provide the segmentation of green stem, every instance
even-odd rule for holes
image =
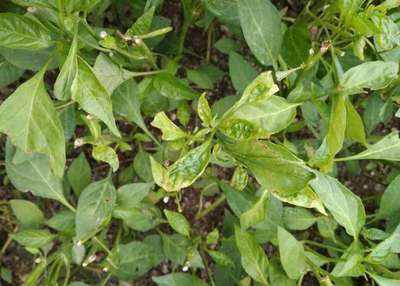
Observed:
[[[205,209],[196,215],[195,219],[198,220],[202,218],[214,210],[224,202],[226,198],[227,197],[223,194],[209,206]]]
[[[75,101],[70,101],[66,103],[58,106],[56,106],[56,110],[60,110],[65,108],[71,105],[75,104]]]
[[[343,252],[346,250],[341,248],[331,246],[316,242],[307,240],[303,240],[302,243],[303,243],[315,246],[322,248],[329,249],[334,251]]]

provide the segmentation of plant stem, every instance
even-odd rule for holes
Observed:
[[[69,106],[74,104],[76,102],[74,101],[70,101],[66,103],[58,106],[57,105],[56,110],[60,110],[65,108]]]
[[[341,248],[331,246],[316,242],[307,240],[303,240],[302,242],[306,244],[312,245],[315,246],[322,248],[328,249],[340,252],[344,252],[346,250]]]
[[[205,216],[209,213],[216,209],[219,206],[225,201],[226,197],[223,193],[222,195],[209,206],[205,209],[196,215],[195,219],[198,220]]]

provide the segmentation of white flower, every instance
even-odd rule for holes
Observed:
[[[99,33],[100,38],[104,39],[107,35],[108,35],[106,31],[104,31],[104,30]]]
[[[37,8],[35,7],[28,7],[27,10],[28,13],[35,13],[37,10]]]
[[[163,201],[166,205],[169,201],[169,196],[165,196],[163,199]]]
[[[185,265],[182,269],[183,272],[187,272],[189,270],[189,266]]]

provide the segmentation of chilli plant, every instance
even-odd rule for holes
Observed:
[[[0,4],[0,146],[2,183],[0,189],[1,234],[0,269],[1,285],[85,286],[89,285],[230,286],[363,285],[400,286],[400,139],[397,132],[400,98],[400,0],[301,0],[297,1],[243,0],[3,0]]]

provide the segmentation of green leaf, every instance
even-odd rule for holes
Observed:
[[[264,252],[263,248],[256,243],[255,238],[251,234],[246,232],[243,232],[236,226],[235,231],[236,244],[238,248],[241,255],[241,263],[246,272],[256,281],[264,285],[268,285],[268,259]]]
[[[240,100],[233,105],[224,115],[220,124],[220,129],[229,136],[234,139],[240,140],[258,137],[267,137],[284,129],[292,122],[296,114],[296,108],[299,104],[288,103],[284,98],[272,95],[279,90],[272,77],[271,72],[266,72],[259,75],[245,90]]]
[[[365,124],[366,130],[369,134],[370,133],[377,127],[379,123],[385,121],[381,117],[381,110],[383,110],[385,105],[385,103],[382,99],[379,93],[375,92],[374,92],[366,99],[365,108],[365,109],[363,113],[363,120]],[[391,114],[390,117],[392,116]]]
[[[147,128],[140,111],[141,105],[139,98],[139,90],[136,82],[132,79],[124,81],[118,88],[116,88],[112,95],[112,103],[114,112],[119,115],[123,117],[129,121],[134,123],[138,126],[151,138],[155,140],[152,134]]]
[[[94,73],[97,78],[111,95],[122,83],[130,78],[136,74],[124,69],[118,64],[113,62],[109,57],[102,53],[100,53],[96,59],[93,69]]]
[[[308,186],[307,185],[304,189],[300,190],[294,194],[285,194],[278,191],[270,190],[270,191],[275,197],[284,202],[294,205],[306,208],[314,208],[326,216],[326,212],[321,201],[315,192]]]
[[[362,264],[363,260],[363,256],[361,254],[355,253],[356,254],[352,254],[344,256],[345,261],[339,262],[337,263],[331,273],[333,276],[340,277],[357,277],[361,276],[365,274],[365,268]]]
[[[56,236],[52,234],[47,230],[44,229],[40,230],[27,229],[25,230],[21,230],[14,234],[11,234],[10,237],[17,242],[22,245],[26,247],[35,248],[40,248],[45,246],[49,244],[54,240]]]
[[[276,259],[271,259],[269,267],[269,275],[270,285],[279,286],[297,286],[296,281],[289,279],[286,274],[279,261],[279,259],[275,258]]]
[[[75,231],[75,213],[71,211],[67,210],[69,211],[61,211],[55,214],[53,217],[46,221],[46,225],[53,229],[65,234],[67,234],[72,237],[74,235]]]
[[[207,70],[203,70],[199,68],[200,69],[194,70],[188,70],[186,71],[187,77],[187,79],[195,84],[200,88],[205,89],[212,89],[213,87],[213,81],[210,74],[207,73]]]
[[[215,48],[222,53],[229,55],[231,52],[235,52],[239,50],[240,47],[238,43],[235,41],[229,38],[224,37],[224,38],[219,39],[214,45]],[[219,1],[217,2],[221,2],[223,1]]]
[[[228,128],[235,128],[235,122],[246,121],[252,124],[256,129],[259,128],[263,131],[255,131],[260,133],[259,137],[267,137],[272,134],[280,132],[289,126],[293,121],[296,115],[296,108],[300,105],[296,103],[288,103],[286,99],[273,95],[263,100],[255,100],[250,103],[244,104],[235,110],[232,115],[226,118],[221,128],[226,132],[232,133]]]
[[[203,125],[207,127],[210,127],[212,123],[213,115],[212,117],[211,109],[208,102],[206,98],[206,93],[203,93],[200,97],[198,101],[197,111],[198,115],[201,120]]]
[[[217,1],[209,0],[203,0],[203,2],[208,10],[214,15],[221,21],[224,23],[227,23],[235,26],[239,26],[238,6],[236,0],[221,0]]]
[[[115,123],[112,108],[111,96],[95,75],[92,69],[82,58],[78,57],[78,63],[77,74],[74,80],[71,88],[72,92],[72,99],[79,103],[82,109],[98,118],[105,123],[114,135],[120,138],[120,134]]]
[[[185,101],[181,101],[178,106],[177,108],[176,115],[179,122],[184,126],[185,126],[189,123],[191,116],[192,110],[189,104]]]
[[[204,172],[209,162],[211,154],[211,141],[207,141],[201,145],[191,150],[173,164],[166,169],[160,164],[152,158],[151,159],[152,174],[156,183],[167,191],[170,192],[176,192],[193,184]]]
[[[374,274],[369,273],[370,276],[377,282],[379,286],[399,286],[400,284],[398,279],[393,279],[387,278]]]
[[[165,140],[170,141],[177,140],[182,138],[186,138],[187,134],[172,122],[164,112],[158,112],[151,123],[151,125],[161,130],[162,132],[162,139]]]
[[[127,244],[119,244],[114,254],[110,257],[112,261],[118,261],[117,269],[112,269],[112,273],[117,277],[122,280],[127,281],[131,280],[136,279],[148,272],[152,268],[156,266],[160,263],[163,258],[162,255],[161,242],[158,237],[155,241],[156,245],[149,240],[148,236],[143,242],[135,241],[131,242]]]
[[[400,175],[396,176],[386,189],[384,193],[381,198],[379,209],[377,217],[380,218],[386,218],[400,210],[400,202],[398,199],[400,196]]]
[[[298,279],[305,273],[307,266],[306,262],[306,258],[303,245],[292,235],[284,229],[278,226],[278,235],[279,251],[282,265],[289,278],[294,279]]]
[[[233,268],[235,267],[234,262],[225,254],[221,252],[212,250],[207,250],[207,254],[214,260],[217,265]]]
[[[91,168],[88,162],[84,153],[82,153],[73,160],[68,170],[67,175],[68,181],[76,195],[79,196],[82,191],[90,184],[91,180]]]
[[[185,237],[181,235],[177,234],[168,235],[164,234],[161,234],[162,241],[164,254],[168,260],[179,265],[183,265],[185,261],[190,245],[190,241]]]
[[[144,232],[148,231],[152,229],[164,221],[162,218],[160,210],[156,207],[151,204],[147,203],[138,203],[134,206],[116,206],[113,212],[113,217],[120,219],[128,226],[134,230]]]
[[[343,76],[340,81],[338,88],[340,92],[347,94],[353,94],[361,92],[364,89],[378,90],[384,88],[390,84],[393,80],[397,79],[398,75],[398,63],[394,62],[374,61],[370,62],[366,62],[352,68],[345,72]]]
[[[254,205],[256,201],[253,195],[252,195],[247,192],[239,191],[235,189],[229,185],[223,182],[219,182],[221,183],[219,184],[225,195],[229,206],[232,210],[235,215],[239,217],[248,210]]]
[[[93,148],[92,153],[93,158],[99,161],[102,161],[108,163],[112,168],[113,172],[117,171],[119,167],[119,161],[118,156],[113,148],[103,145],[98,145]]]
[[[179,100],[191,100],[197,98],[198,94],[196,93],[181,80],[174,76],[170,74],[165,72],[166,73],[161,73],[155,76],[153,80],[153,87],[162,95],[170,99]]]
[[[360,116],[357,111],[349,100],[346,100],[346,111],[347,115],[346,126],[346,137],[350,139],[360,143],[366,145],[366,135],[363,122]]]
[[[126,208],[138,206],[147,196],[154,185],[153,183],[133,183],[131,184],[127,184],[122,186],[118,189],[117,196],[117,205],[123,207],[128,207]]]
[[[261,185],[268,190],[273,190],[279,194],[286,196],[292,195],[305,188],[308,182],[313,178],[313,174],[307,169],[304,162],[295,156],[288,150],[284,147],[267,141],[265,142],[252,140],[254,141],[245,141],[229,143],[225,141],[223,147],[225,151],[250,170]]]
[[[290,230],[305,230],[307,229],[317,222],[318,218],[314,217],[311,212],[306,209],[295,207],[284,207],[283,220],[286,228]]]
[[[50,31],[38,21],[24,16],[12,13],[0,13],[0,47],[15,49],[38,50],[45,49],[53,45],[50,35]]]
[[[91,11],[98,5],[101,0],[66,0],[64,6],[65,4],[66,11],[71,14],[74,12],[80,11],[84,11],[87,13]]]
[[[298,22],[288,28],[285,33],[283,38],[283,42],[281,52],[283,58],[288,65],[293,68],[297,67],[306,62],[309,56],[309,52],[311,47],[311,43],[310,34],[307,24],[303,22]]]
[[[190,235],[190,224],[182,214],[173,211],[165,210],[164,209],[164,213],[170,225],[174,230],[183,235],[189,237]]]
[[[352,156],[340,158],[336,159],[336,161],[362,160],[368,159],[371,160],[381,160],[396,161],[400,161],[400,141],[397,131],[387,135],[379,141],[374,144],[368,146],[366,150],[358,154]]]
[[[110,221],[112,213],[116,200],[116,191],[110,179],[106,178],[106,179],[92,183],[87,187],[83,191],[79,198],[75,221],[76,227],[76,240],[84,242],[95,234]]]
[[[153,182],[152,169],[151,171],[150,154],[140,149],[136,155],[135,157],[133,167],[134,165],[134,170],[136,173],[140,178],[141,179],[146,182]]]
[[[240,22],[245,39],[251,50],[258,60],[264,65],[275,65],[281,46],[282,41],[281,22],[280,16],[278,11],[272,3],[268,0],[255,0],[251,1],[243,0],[238,0],[238,7]]]
[[[252,226],[263,221],[265,219],[266,213],[266,209],[268,198],[268,191],[265,190],[261,196],[255,204],[248,210],[240,215],[240,224],[243,231]]]
[[[318,195],[327,209],[329,210],[337,222],[345,228],[347,233],[357,239],[360,232],[365,223],[366,215],[361,199],[355,195],[337,180],[327,175],[321,173],[317,173],[317,177],[309,183],[311,186]]]
[[[69,208],[73,209],[64,196],[62,183],[61,179],[52,173],[49,165],[47,156],[39,154],[28,154],[19,149],[15,148],[8,139],[6,146],[6,168],[7,174],[12,184],[19,190],[23,192],[31,191],[33,195],[57,200]]]
[[[384,259],[390,254],[393,253],[397,254],[400,253],[400,225],[398,225],[391,235],[387,238],[374,247],[370,253],[367,258],[367,260],[375,264],[379,264],[383,263]]]
[[[62,177],[64,172],[65,158],[65,141],[63,129],[61,123],[54,107],[53,103],[48,95],[43,81],[43,77],[47,67],[43,67],[42,70],[29,80],[18,87],[15,92],[8,97],[0,106],[0,132],[6,133],[14,144],[25,152],[30,153],[40,153],[49,156],[49,160],[53,171],[58,177]]]
[[[28,228],[36,228],[42,225],[45,219],[43,214],[39,207],[30,201],[17,199],[14,199],[9,201],[12,210],[17,219],[22,226]]]
[[[200,279],[195,276],[185,273],[173,273],[166,275],[162,276],[154,277],[151,279],[159,286],[181,286],[185,285],[198,286],[206,286],[207,284]]]
[[[22,75],[24,71],[21,69],[13,65],[4,59],[4,57],[0,55],[0,87],[3,87],[8,85],[12,83],[22,76]]]
[[[230,75],[233,85],[237,92],[241,94],[246,88],[257,76],[257,72],[254,67],[249,64],[243,57],[235,52],[231,52],[229,55],[229,71]]]
[[[73,40],[67,57],[62,67],[54,85],[54,94],[57,99],[65,101],[71,99],[71,88],[74,80],[77,73],[77,62],[78,44],[78,40],[76,35]]]
[[[339,94],[334,97],[333,99],[329,123],[328,134],[327,132],[326,140],[330,157],[332,158],[342,149],[345,136],[347,122],[346,101],[346,97]]]
[[[147,10],[144,14],[140,16],[132,26],[127,30],[127,34],[131,36],[137,36],[145,34],[149,31],[152,23],[155,10],[155,6],[153,6]]]

